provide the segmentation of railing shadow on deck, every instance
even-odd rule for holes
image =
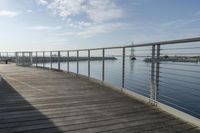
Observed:
[[[1,133],[18,132],[26,132],[33,131],[38,132],[41,130],[39,129],[44,129],[48,130],[48,128],[56,132],[62,132],[51,120],[40,111],[32,105],[11,86],[7,81],[2,78],[0,78],[0,91],[1,89],[0,96],[0,131]]]

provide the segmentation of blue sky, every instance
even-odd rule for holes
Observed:
[[[163,40],[176,39],[187,37],[193,37],[200,36],[200,0],[0,0],[0,41],[1,51],[32,50],[48,50],[71,49],[75,49],[97,47],[102,47],[118,45],[126,45],[131,43],[131,41],[138,43]]]

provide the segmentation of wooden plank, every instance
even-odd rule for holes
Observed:
[[[141,124],[148,123],[152,122],[154,119],[158,122],[162,122],[168,120],[169,120],[169,118],[161,116],[157,116],[145,117],[145,115],[142,119],[141,116],[134,116],[136,117],[131,117],[124,119],[114,119],[110,121],[106,120],[108,121],[95,122],[82,124],[74,125],[64,125],[59,127],[61,130],[66,132],[73,133],[81,133],[96,132],[100,132],[109,130],[114,129],[122,128],[132,126],[137,126]],[[45,132],[54,133],[53,128],[48,128],[44,129],[40,129],[40,131]],[[29,132],[33,133],[37,132],[37,130],[32,130]]]
[[[89,114],[88,112],[88,115],[83,113],[84,114],[73,114],[75,115],[70,114],[66,115],[67,114],[55,114],[47,116],[49,118],[44,118],[38,117],[38,119],[31,120],[29,119],[21,121],[15,122],[7,122],[3,124],[2,123],[0,129],[5,128],[3,129],[7,128],[16,127],[22,126],[21,127],[38,125],[45,124],[49,123],[49,119],[55,123],[59,123],[59,121],[64,121],[65,123],[74,124],[88,123],[100,121],[105,121],[114,119],[118,118],[117,119],[121,118],[132,117],[134,114],[131,113],[136,113],[136,111],[134,112],[129,113],[125,112],[117,112],[118,116],[114,116],[110,114],[104,115],[96,113],[97,114]],[[145,112],[149,111],[149,113],[153,113],[152,111],[148,110],[147,110],[143,112]]]
[[[115,114],[118,115],[128,114],[140,111],[147,111],[145,110],[151,111],[151,110],[147,108],[141,109],[135,109],[135,111],[131,110],[127,110],[125,111],[121,109],[122,110],[118,109],[120,110],[114,110],[103,112],[94,110],[90,112],[79,112],[75,111],[70,113],[68,112],[63,112],[59,113],[53,112],[55,113],[46,114],[45,113],[45,117],[41,117],[44,116],[43,114],[39,114],[38,112],[38,114],[34,116],[35,115],[29,116],[25,116],[12,118],[1,119],[1,124],[4,123],[19,122],[26,121],[30,121],[43,119],[47,118],[46,119],[52,118],[63,117],[71,117],[75,118],[80,116],[84,116],[84,118],[88,116],[94,116],[107,117],[111,115],[113,116],[113,115],[112,111],[115,111]]]
[[[74,120],[73,124],[72,121],[68,121],[71,120],[68,118],[67,120],[63,121],[56,122],[56,125],[59,127],[63,126],[62,130],[72,131],[83,132],[84,129],[89,128],[89,130],[91,130],[95,127],[100,127],[103,131],[108,125],[108,128],[114,127],[114,126],[118,127],[119,125],[123,124],[123,126],[126,126],[127,123],[132,122],[137,123],[141,122],[142,123],[148,119],[150,119],[147,121],[149,121],[155,118],[160,119],[165,119],[165,117],[165,115],[161,114],[157,114],[156,116],[150,113],[146,113],[148,114],[143,115],[145,114],[139,116],[135,114],[134,117],[127,117],[124,119],[119,118],[119,119],[116,118],[108,120],[106,119],[102,121],[99,121],[95,122],[91,120],[91,122],[85,123],[80,124],[80,119]],[[39,125],[34,125],[21,127],[13,128],[12,129],[13,133],[14,131],[21,132],[27,131],[31,132],[31,131],[40,129],[41,133],[42,132],[44,131],[41,129],[51,128],[55,128],[50,124],[37,124]],[[0,131],[2,131],[4,132],[11,129],[9,128],[10,129],[2,130],[0,128]],[[93,130],[96,131],[96,128]],[[168,118],[166,118],[166,119],[170,119]],[[80,117],[82,117],[81,115]],[[50,130],[49,132],[51,132]],[[77,123],[79,124],[76,124]],[[81,131],[78,131],[79,130]]]
[[[125,133],[123,132],[130,133],[135,133],[147,131],[155,130],[165,127],[167,127],[180,124],[184,124],[186,122],[182,122],[178,120],[174,119],[173,120],[169,119],[170,120],[165,120],[162,122],[158,121],[157,123],[157,121],[153,121],[150,123],[144,124],[137,126],[132,126],[123,128],[119,128],[112,130],[104,131],[101,133]]]
[[[0,72],[7,81],[8,81],[9,85],[5,83],[0,83],[0,132],[5,133],[13,132],[26,133],[37,133],[35,132],[50,133],[66,132],[77,133],[87,133],[100,132],[117,133],[125,132],[129,133],[136,132],[145,132],[149,133],[158,132],[181,132],[185,133],[190,132],[198,133],[199,131],[195,127],[169,115],[160,111],[153,107],[140,102],[134,99],[132,99],[118,92],[116,92],[108,88],[85,79],[80,78],[76,76],[60,72],[36,68],[20,67],[12,65],[5,66],[0,64]]]

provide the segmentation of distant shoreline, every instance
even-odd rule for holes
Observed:
[[[85,57],[79,57],[77,58],[76,56],[72,56],[68,58],[69,57],[62,57],[61,55],[60,60],[60,62],[64,62],[71,61],[69,62],[78,61],[89,61],[87,60],[94,61],[99,61],[103,60],[103,57],[89,57],[91,58]],[[51,57],[44,57],[40,56],[38,57],[32,57],[33,64],[34,63],[41,63],[46,62],[44,63],[49,62],[58,62],[58,57],[52,56],[54,57],[49,58]],[[0,60],[8,60],[10,62],[15,62],[15,57],[1,57]],[[115,57],[104,57],[104,60],[117,60],[117,58]],[[31,58],[25,57],[25,61],[27,58],[27,60]],[[19,57],[22,58],[24,57]]]
[[[178,62],[200,62],[200,56],[194,56],[190,57],[186,56],[161,56],[159,60],[159,61],[163,61]],[[147,62],[152,62],[152,58],[145,58],[144,61]],[[158,59],[155,59],[156,62]]]
[[[103,60],[103,58],[101,57],[89,57],[91,58],[85,57],[78,57],[78,59],[75,55],[74,57],[68,57],[70,58],[66,57],[60,57],[60,62],[63,62],[72,61],[70,62],[75,61],[85,61],[89,60],[92,61],[96,61]],[[34,57],[33,58],[33,62],[44,62],[42,61],[46,62],[50,62],[50,61],[54,62],[58,62],[58,57],[51,57],[53,58],[47,57],[36,57],[38,58]],[[113,57],[104,57],[104,60],[117,60],[117,58]]]

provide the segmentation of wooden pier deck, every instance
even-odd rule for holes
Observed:
[[[65,133],[63,132],[72,133],[94,133],[98,132],[113,133],[136,133],[140,132],[145,133],[174,133],[178,132],[183,133],[200,133],[197,127],[180,120],[151,106],[147,105],[125,95],[93,82],[73,75],[61,72],[37,68],[21,67],[13,65],[6,65],[0,64],[0,74],[6,80],[1,80],[0,85],[0,133]]]

